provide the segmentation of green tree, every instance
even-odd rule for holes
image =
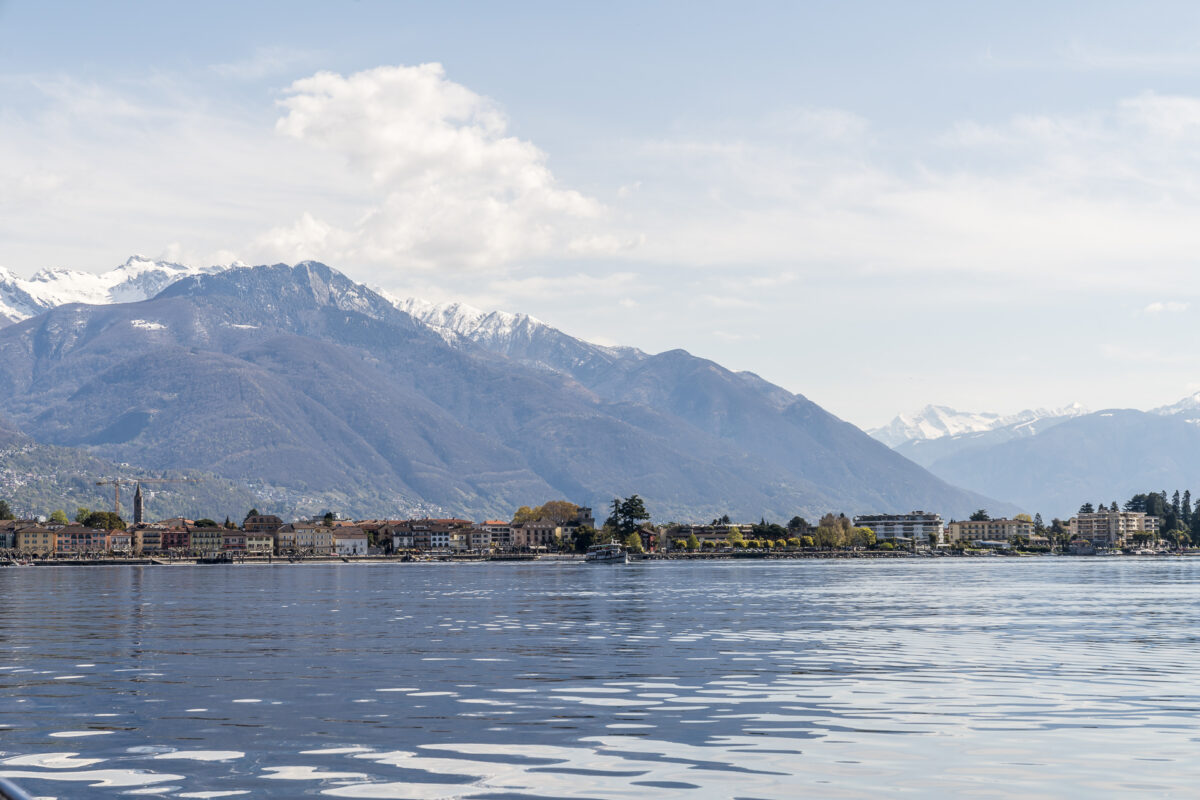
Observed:
[[[735,547],[744,543],[744,538],[740,529],[736,526],[732,526],[727,536],[727,541],[730,545]]]
[[[832,548],[841,547],[846,544],[846,540],[845,536],[839,527],[835,525],[827,525],[823,524],[818,526],[814,538],[817,545],[823,548]]]
[[[91,512],[87,507],[79,506],[77,509],[74,519],[75,522],[82,524],[87,518]]]
[[[797,531],[804,534],[808,529],[808,525],[806,521],[803,517],[797,515],[792,518],[789,521],[786,526],[789,531]]]
[[[1045,530],[1043,519],[1040,513],[1035,513],[1033,521],[1035,533],[1039,534],[1043,534]]]
[[[700,541],[694,533],[691,533],[686,540],[686,549],[690,552],[694,552],[700,549]]]
[[[586,552],[592,545],[596,543],[596,530],[589,526],[580,526],[575,530],[574,537],[574,549],[578,552]]]
[[[800,538],[801,546],[808,548],[815,546],[815,541],[813,537],[809,535],[806,535]]]
[[[236,525],[232,522],[229,516],[227,516],[224,522],[223,527],[227,529],[232,530],[236,529]]]
[[[641,523],[650,519],[650,515],[645,508],[644,501],[636,494],[635,494],[623,500],[614,498],[611,505],[611,513],[605,523],[605,527],[612,527],[621,537],[627,537],[629,533],[636,531]]]
[[[5,500],[0,499],[0,520],[9,520],[14,519],[14,515],[8,502]]]
[[[989,521],[991,518],[986,509],[978,509],[970,515],[969,520],[972,521]]]
[[[536,514],[532,508],[528,506],[522,506],[517,509],[513,516],[511,525],[519,525],[529,522],[533,522],[537,520]]]
[[[636,553],[644,553],[644,548],[640,534],[635,531],[630,533],[626,538],[624,542],[624,546],[629,552]]]
[[[1089,502],[1085,502],[1080,508],[1078,514],[1086,514],[1095,513],[1095,509],[1093,505]]]
[[[873,547],[876,543],[876,535],[869,527],[858,527],[852,529],[852,536],[853,546],[868,548]]]
[[[106,530],[113,530],[124,529],[126,526],[125,522],[114,512],[104,511],[92,511],[80,522],[87,527]]]
[[[257,508],[252,508],[246,515],[245,519],[256,516],[261,515]]]
[[[332,526],[335,521],[336,521],[337,517],[335,513],[331,511],[327,511],[323,517],[323,521],[324,525],[328,526]]]
[[[69,520],[64,510],[59,509],[54,511],[50,514],[49,521],[55,523],[63,525],[69,524]]]
[[[194,521],[195,523],[195,527],[202,528],[213,528],[217,527],[217,523],[213,520],[208,518],[202,518]]]

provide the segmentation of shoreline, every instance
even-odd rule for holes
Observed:
[[[153,558],[34,559],[26,563],[0,562],[0,568],[128,566],[151,567],[274,566],[331,565],[427,565],[431,564],[540,563],[544,564],[587,563],[582,554],[556,554],[550,555],[484,557],[476,555],[458,556],[441,556],[415,559],[402,556],[319,557],[294,560],[283,558],[254,558],[213,560],[196,558],[171,559]],[[1002,555],[993,551],[973,553],[917,554],[906,552],[855,551],[833,552],[778,553],[649,554],[643,558],[631,559],[630,563],[652,562],[767,561],[836,560],[951,560],[1055,558],[1068,557],[1088,560],[1113,558],[1130,559],[1165,558],[1181,558],[1200,556],[1200,551],[1142,554],[1115,553],[1102,555],[1076,555],[1068,553],[1015,553]]]

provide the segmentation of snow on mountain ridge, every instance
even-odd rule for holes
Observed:
[[[159,261],[136,255],[117,267],[102,274],[61,268],[43,268],[26,280],[0,267],[0,326],[18,322],[57,306],[73,303],[96,305],[139,301],[149,299],[180,278],[223,271],[228,266],[191,267],[171,262]]]
[[[985,432],[1006,427],[1033,423],[1042,419],[1078,416],[1089,412],[1080,404],[1074,403],[1059,409],[1027,409],[1012,415],[1003,415],[992,412],[961,412],[945,406],[930,405],[909,414],[900,414],[887,425],[867,431],[871,436],[893,448],[906,442],[937,439],[949,436]]]

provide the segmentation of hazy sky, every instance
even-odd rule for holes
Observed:
[[[1162,405],[1200,388],[1200,12],[1194,3],[612,3],[136,3],[0,2],[0,264],[24,275],[52,265],[104,271],[136,253],[200,264],[321,259],[357,279],[401,293],[530,313],[583,338],[658,351],[678,347],[774,381],[865,427],[927,403],[1006,412],[1079,401],[1093,408]]]

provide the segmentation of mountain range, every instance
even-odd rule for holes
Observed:
[[[699,520],[726,513],[743,518],[927,509],[962,515],[982,505],[1004,510],[1004,504],[950,485],[800,395],[677,349],[659,354],[590,344],[524,315],[390,299],[319,263],[191,270],[132,258],[118,275],[94,282],[93,304],[46,305],[70,296],[63,270],[0,286],[0,300],[19,321],[0,330],[0,414],[32,441],[154,471],[191,469],[272,498],[283,515],[329,508],[353,515],[436,513],[503,517],[517,507],[561,496],[602,507],[613,497],[639,492],[657,519]]]
[[[1046,517],[1067,517],[1086,502],[1122,502],[1137,493],[1200,485],[1200,392],[1173,404],[1149,410],[1117,409],[1088,412],[1076,404],[1056,411],[1021,412],[1016,422],[996,414],[969,414],[936,407],[934,416],[921,412],[899,418],[873,435],[894,436],[902,430],[899,420],[908,421],[912,437],[894,444],[894,449],[943,479],[967,488],[985,487],[988,492],[1012,500],[1029,512],[1038,511]]]

